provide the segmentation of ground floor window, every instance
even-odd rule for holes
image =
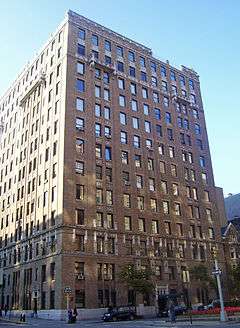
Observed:
[[[75,299],[76,307],[79,308],[85,308],[85,291],[83,290],[76,290],[75,293]]]

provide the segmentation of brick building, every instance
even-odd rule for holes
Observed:
[[[132,264],[142,268],[149,266],[156,272],[155,283],[157,293],[180,292],[186,287],[191,267],[202,263],[212,269],[211,246],[216,245],[219,250],[220,262],[224,260],[216,194],[198,75],[195,71],[182,66],[180,70],[153,57],[152,50],[69,10],[64,21],[32,62],[27,66],[0,100],[0,119],[2,123],[0,163],[1,274],[1,302],[15,309],[32,309],[36,306],[44,314],[61,315],[61,310],[66,308],[65,286],[72,289],[70,305],[88,309],[103,308],[111,304],[127,304],[133,301],[132,291],[122,287],[118,280],[118,273],[125,264]],[[208,294],[191,281],[192,302],[206,302]],[[154,304],[154,295],[145,298],[145,303]],[[144,302],[140,297],[138,303]]]

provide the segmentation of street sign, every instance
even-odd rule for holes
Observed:
[[[71,287],[67,286],[64,288],[64,293],[67,294],[71,294],[72,292],[72,291]]]
[[[222,273],[221,269],[216,269],[218,270],[213,270],[212,273],[214,275],[221,275]]]

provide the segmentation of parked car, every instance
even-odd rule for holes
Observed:
[[[184,305],[176,305],[174,306],[175,314],[176,315],[182,315],[187,313],[187,307]],[[169,316],[169,312],[167,308],[159,312],[159,317],[167,317]]]
[[[201,303],[197,303],[192,305],[192,310],[201,311],[205,309],[204,305]]]
[[[105,321],[109,321],[128,320],[133,320],[137,317],[136,316],[135,308],[130,306],[122,306],[120,307],[112,308],[107,311],[109,312],[104,313],[102,317],[102,320]]]
[[[177,305],[174,307],[175,313],[175,315],[182,315],[187,313],[187,307],[184,305]]]
[[[205,308],[207,310],[216,308],[220,308],[220,301],[218,300],[213,300],[210,304],[206,305]]]

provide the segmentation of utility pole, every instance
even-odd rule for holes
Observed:
[[[220,312],[220,321],[224,322],[228,320],[227,317],[227,315],[224,309],[224,303],[222,291],[221,281],[220,276],[222,272],[218,265],[217,255],[217,251],[215,247],[212,248],[212,253],[214,260],[214,264],[215,268],[212,273],[215,277],[216,275],[218,290],[219,296],[221,309]]]

